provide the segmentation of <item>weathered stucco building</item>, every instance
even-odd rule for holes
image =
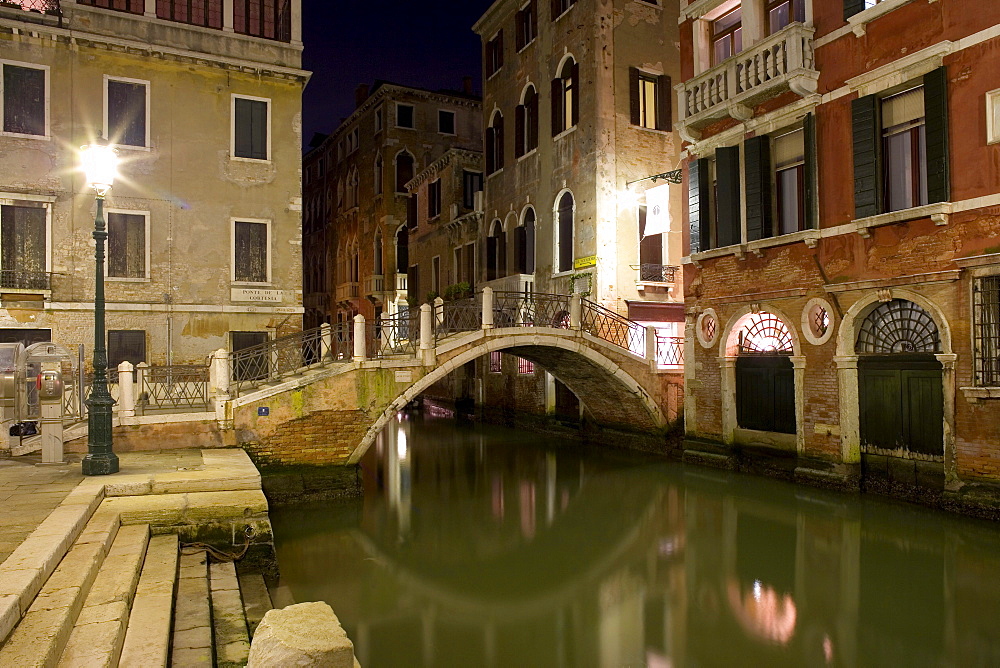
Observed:
[[[682,6],[683,83],[678,86],[680,131],[687,141],[686,184],[690,257],[686,259],[686,457],[732,465],[746,452],[770,454],[774,469],[808,479],[877,489],[963,492],[1000,478],[1000,328],[1000,253],[1000,182],[999,5],[965,0],[812,1],[702,0]]]
[[[106,289],[110,364],[126,359],[159,364],[201,362],[214,349],[237,347],[301,328],[301,95],[309,74],[301,70],[300,0],[262,0],[235,4],[218,0],[195,3],[145,0],[25,0],[0,5],[0,65],[3,69],[0,192],[0,338],[28,342],[49,338],[63,344],[93,343],[95,199],[78,169],[78,148],[103,136],[115,145],[122,164],[106,203],[109,232]]]
[[[394,315],[403,305],[423,303],[429,283],[409,290],[407,278],[413,264],[409,259],[407,221],[421,207],[406,188],[409,181],[452,149],[479,151],[482,143],[480,98],[472,93],[470,78],[463,91],[429,91],[379,81],[369,93],[367,85],[357,89],[357,109],[329,136],[321,139],[305,157],[305,281],[306,327],[315,327],[325,322],[345,323],[360,313],[370,322],[380,314]],[[473,191],[481,189],[482,170],[468,169]],[[474,207],[462,207],[462,216]],[[430,264],[421,269],[430,272]],[[450,264],[441,271],[451,271]]]

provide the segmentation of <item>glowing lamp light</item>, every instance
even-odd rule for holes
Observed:
[[[99,137],[95,143],[82,147],[80,156],[82,168],[85,174],[87,185],[93,189],[98,197],[104,197],[111,188],[117,175],[119,159],[116,150]]]
[[[618,201],[621,208],[626,209],[635,207],[639,201],[639,193],[630,189],[626,188],[627,189],[618,191]]]
[[[402,429],[397,429],[397,455],[400,460],[405,460],[408,455],[407,439],[406,434]]]

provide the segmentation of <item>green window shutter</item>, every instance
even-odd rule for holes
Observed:
[[[741,239],[740,164],[739,155],[740,150],[738,146],[732,147],[722,147],[716,150],[716,230],[717,246],[722,247],[740,243]]]
[[[234,126],[235,137],[234,141],[235,157],[252,157],[252,126],[251,101],[240,98],[236,98],[234,112],[235,113]]]
[[[518,105],[515,110],[515,149],[514,153],[516,158],[524,155],[526,151],[525,114],[526,110],[524,105]]]
[[[672,92],[671,77],[667,75],[662,75],[657,78],[656,122],[657,130],[672,131]]]
[[[878,141],[879,130],[878,123],[878,100],[873,94],[856,99],[852,103],[852,118],[855,212],[856,219],[873,216],[879,213],[879,190]]]
[[[804,120],[804,153],[805,163],[804,167],[805,191],[805,199],[804,206],[807,229],[814,229],[818,227],[817,221],[818,199],[817,187],[818,182],[817,165],[817,148],[816,119],[814,113],[808,113]]]
[[[948,118],[947,72],[945,67],[940,67],[924,75],[924,95],[927,173],[928,203],[947,202],[950,198]]]
[[[860,12],[865,9],[865,0],[844,0],[844,19],[845,21],[850,17]]]
[[[559,135],[563,130],[563,80],[558,77],[551,81],[551,133],[553,137]]]
[[[745,155],[744,160],[746,191],[747,225],[747,240],[752,241],[772,236],[773,225],[771,187],[770,139],[767,135],[761,135],[747,140],[744,144]]]
[[[575,62],[572,67],[572,72],[571,76],[573,89],[572,102],[572,123],[575,127],[579,122],[581,89],[580,84],[580,67],[578,62]]]
[[[709,224],[709,159],[699,159],[688,162],[688,195],[690,238],[690,253],[693,254],[710,249]]]
[[[630,110],[630,123],[637,126],[641,124],[640,111],[640,77],[639,70],[634,67],[629,67],[629,88]]]

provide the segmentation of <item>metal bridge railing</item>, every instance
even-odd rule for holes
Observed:
[[[368,357],[372,359],[381,359],[406,355],[416,355],[419,348],[420,322],[418,309],[407,309],[390,316],[382,315],[378,322],[366,324],[366,330],[368,334],[367,349]]]
[[[570,327],[570,296],[539,293],[509,292],[495,292],[494,297],[494,327],[549,327],[566,329]]]
[[[236,397],[241,392],[267,383],[276,381],[285,376],[298,373],[306,367],[351,359],[353,344],[353,325],[349,323],[335,326],[315,328],[279,338],[234,352],[229,355],[230,389]]]
[[[594,302],[583,299],[582,304],[581,323],[582,329],[592,335],[626,349],[639,355],[643,355],[645,347],[645,328],[637,323],[626,318]]]
[[[684,341],[683,337],[670,336],[657,331],[656,336],[656,362],[658,367],[678,367],[683,366],[684,360]]]
[[[439,307],[436,315],[435,338],[440,339],[452,334],[480,330],[482,326],[482,292],[472,297],[451,301],[443,302]]]
[[[136,401],[135,407],[137,414],[144,414],[151,411],[184,412],[200,410],[207,411],[212,406],[209,391],[210,369],[209,365],[181,365],[144,367],[140,365],[137,374],[138,383],[135,391]]]

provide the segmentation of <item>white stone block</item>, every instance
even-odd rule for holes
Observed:
[[[354,668],[355,664],[353,645],[330,606],[323,602],[293,604],[280,610],[271,610],[266,613],[254,636],[247,665],[248,668],[261,668],[273,666],[313,666],[319,668]]]

